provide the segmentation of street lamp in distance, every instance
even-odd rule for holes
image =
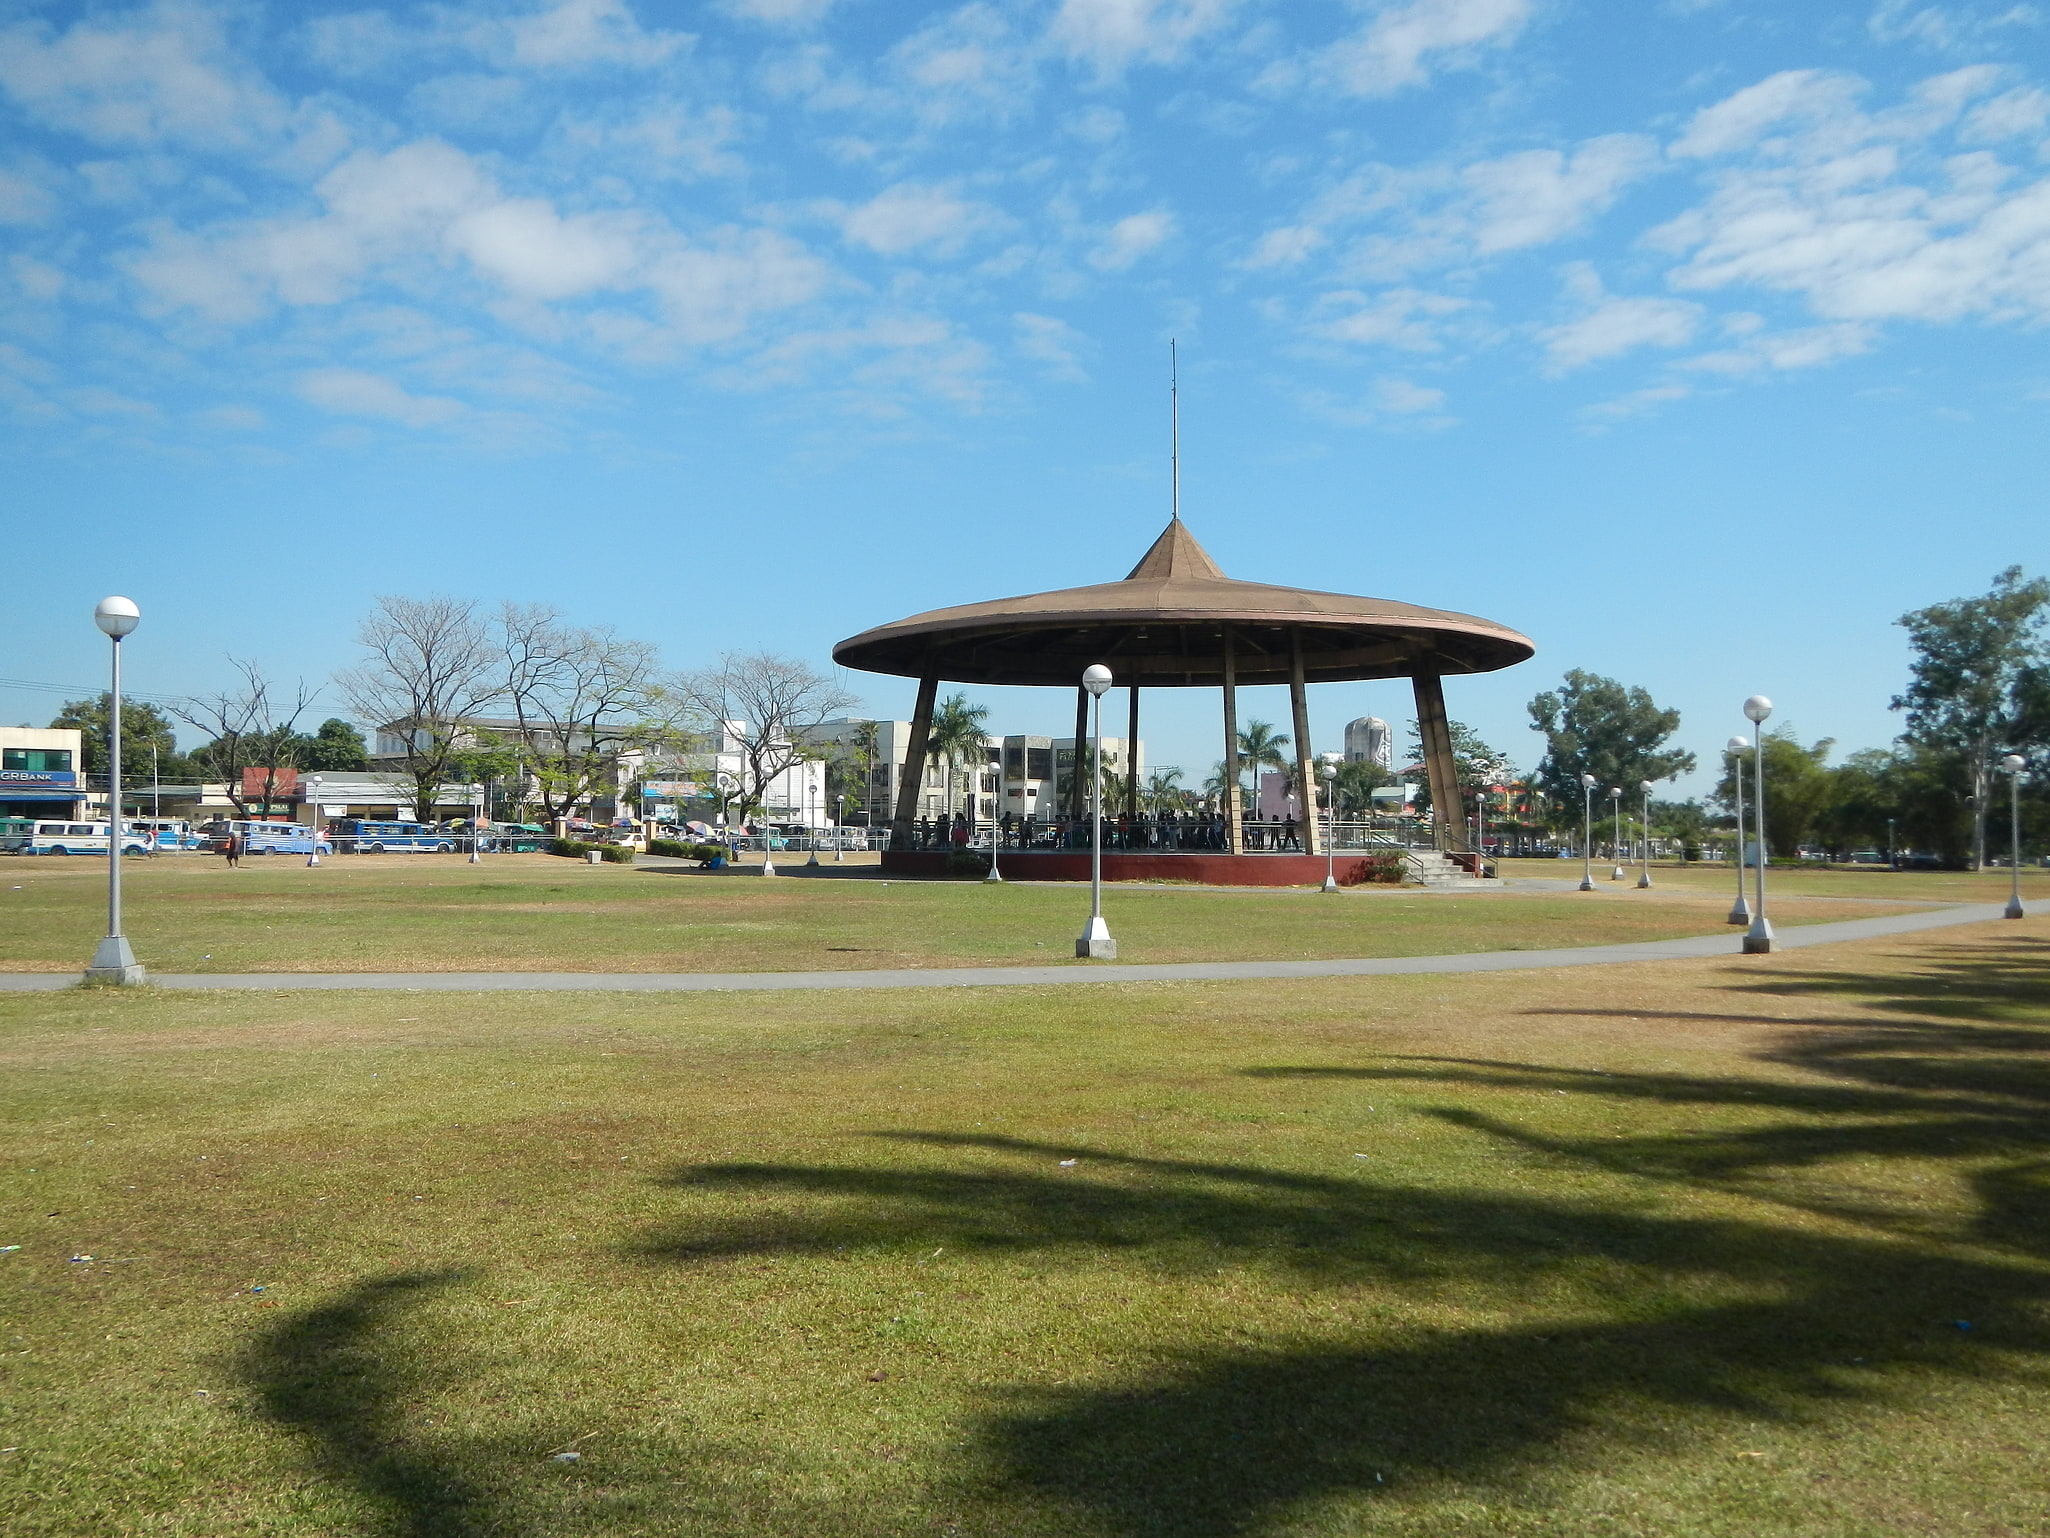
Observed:
[[[111,596],[100,601],[94,613],[95,624],[110,640],[112,648],[108,723],[109,855],[108,932],[99,943],[86,974],[87,981],[135,986],[147,982],[145,969],[138,963],[122,929],[122,843],[124,834],[121,801],[121,641],[139,625],[139,607],[125,597]]]
[[[1764,695],[1755,695],[1744,701],[1743,712],[1758,730],[1754,742],[1754,819],[1758,848],[1755,883],[1756,899],[1750,927],[1743,939],[1742,949],[1745,954],[1764,954],[1773,951],[1775,936],[1766,914],[1765,881],[1768,852],[1765,809],[1766,805],[1763,765],[1765,738],[1763,723],[1772,713],[1773,703]]]
[[[1737,887],[1735,901],[1727,917],[1728,924],[1748,926],[1751,920],[1750,908],[1745,889],[1745,824],[1743,795],[1744,771],[1743,755],[1751,746],[1748,738],[1733,735],[1726,744],[1725,751],[1731,761],[1736,821],[1736,859]]]
[[[1636,884],[1638,889],[1649,889],[1652,885],[1650,870],[1650,800],[1653,784],[1649,779],[1639,782],[1642,798],[1642,861],[1640,878]]]
[[[1116,959],[1118,945],[1109,932],[1102,915],[1101,892],[1101,863],[1103,823],[1101,805],[1101,720],[1102,698],[1112,684],[1112,672],[1102,664],[1091,664],[1082,674],[1082,685],[1091,697],[1093,713],[1091,737],[1091,878],[1092,908],[1088,926],[1076,942],[1076,956],[1085,959]]]
[[[1578,890],[1584,892],[1595,891],[1591,876],[1591,802],[1592,790],[1598,782],[1591,773],[1584,773],[1581,777],[1584,804],[1583,851],[1583,878]]]
[[[2011,898],[2003,913],[2006,919],[2022,919],[2024,915],[2019,886],[2020,854],[2018,785],[2020,774],[2026,765],[2025,757],[2017,754],[2008,754],[2000,761],[2010,776]]]
[[[1614,842],[1612,852],[1616,861],[1612,869],[1611,879],[1620,881],[1625,875],[1622,861],[1625,857],[1621,805],[1623,790],[1619,787],[1610,787],[1614,825]]]
[[[1334,756],[1326,755],[1319,771],[1325,787],[1326,813],[1327,874],[1321,891],[1337,892],[1341,889],[1335,879],[1335,822],[1336,800],[1335,784],[1339,771]]]

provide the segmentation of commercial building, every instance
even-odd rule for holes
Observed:
[[[968,810],[971,795],[978,823],[1002,817],[1056,818],[1065,814],[1064,792],[1074,765],[1074,738],[1015,734],[982,738],[980,763],[961,765],[949,796],[949,772],[944,760],[928,760],[918,778],[915,819],[933,819]],[[864,786],[858,805],[850,798],[849,813],[860,810],[871,825],[889,821],[904,779],[911,732],[911,722],[849,718],[824,722],[807,739],[838,754],[854,783]],[[1105,774],[1145,773],[1144,739],[1133,750],[1125,738],[1103,738]]]
[[[81,730],[60,728],[0,727],[0,817],[77,819],[84,817],[87,791]]]

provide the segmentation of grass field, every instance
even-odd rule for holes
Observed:
[[[161,972],[484,970],[631,971],[754,971],[1069,962],[1088,907],[1080,886],[801,878],[766,880],[677,869],[599,866],[534,855],[497,857],[476,868],[455,857],[387,856],[331,859],[315,871],[296,860],[254,861],[233,872],[211,857],[133,861],[126,866],[126,928],[144,965]],[[1105,900],[1123,960],[1138,962],[1434,954],[1598,944],[1718,932],[1731,897],[1708,873],[1662,871],[1651,893],[1608,882],[1598,894],[1543,892],[1451,897],[1398,888],[1364,888],[1329,896],[1310,891],[1225,892],[1170,886],[1116,887]],[[25,858],[0,863],[0,971],[78,971],[104,928],[105,865]],[[1797,924],[1894,911],[1873,903],[2003,896],[1988,877],[1919,881],[1911,890],[1889,886],[1884,876],[1843,875],[1815,896],[1782,893],[1775,922]],[[1528,862],[1544,876],[1558,876],[1558,862]]]
[[[0,1277],[0,1526],[13,1535],[974,1535],[978,1538],[1238,1538],[1242,1535],[2025,1535],[2050,1529],[2050,922],[2035,919],[1761,958],[1469,977],[834,995],[266,995],[97,990],[0,998],[6,1212]]]

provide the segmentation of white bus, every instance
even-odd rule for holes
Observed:
[[[107,855],[109,851],[109,824],[105,822],[68,822],[38,820],[14,852],[26,855]],[[137,829],[132,822],[124,826],[122,849],[123,854],[147,854],[150,849],[150,835]]]

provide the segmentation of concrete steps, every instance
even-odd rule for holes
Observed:
[[[1475,877],[1459,864],[1442,853],[1430,850],[1411,850],[1409,854],[1408,884],[1419,885],[1429,890],[1500,890],[1505,884],[1498,878]]]

